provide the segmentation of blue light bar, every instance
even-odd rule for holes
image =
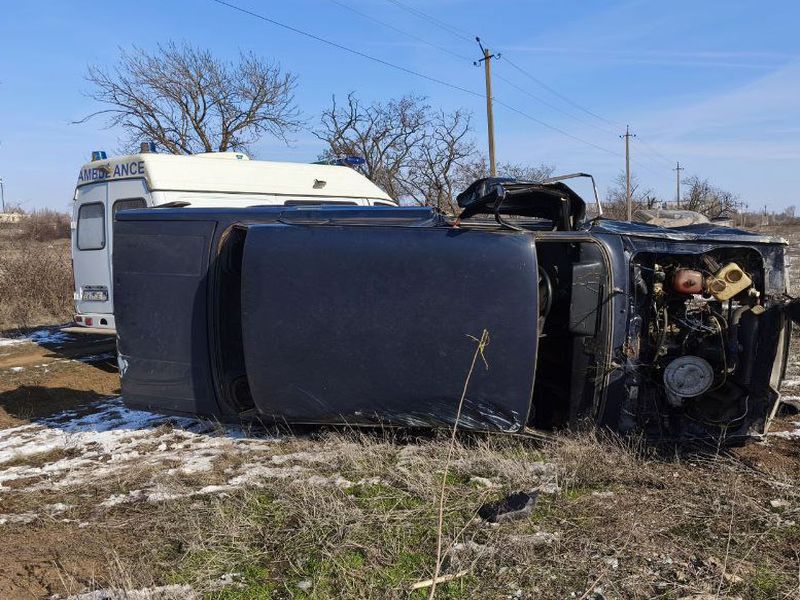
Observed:
[[[92,151],[91,156],[91,160],[92,162],[101,160],[105,160],[107,159],[107,155],[106,151],[98,150],[96,151]]]
[[[346,157],[326,159],[314,162],[313,164],[341,166],[349,166],[353,167],[365,164],[365,158],[358,156],[346,156]]]

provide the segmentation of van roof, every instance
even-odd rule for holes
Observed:
[[[77,187],[103,181],[138,178],[145,178],[150,191],[180,191],[242,193],[258,194],[360,198],[392,200],[389,196],[364,176],[349,167],[317,164],[250,160],[242,153],[210,153],[194,155],[181,155],[142,153],[94,161],[85,164],[80,171]]]

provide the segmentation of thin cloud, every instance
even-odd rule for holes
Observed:
[[[510,46],[505,50],[525,54],[551,54],[563,56],[575,56],[585,60],[586,56],[599,60],[630,64],[635,64],[705,68],[713,67],[722,68],[771,69],[800,59],[800,55],[787,53],[750,51],[703,51],[689,52],[645,51],[637,52],[609,49],[543,46]]]

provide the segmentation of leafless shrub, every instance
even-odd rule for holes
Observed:
[[[681,208],[698,212],[705,215],[711,219],[718,218],[731,218],[738,212],[742,205],[737,196],[731,192],[720,188],[711,184],[708,179],[703,179],[697,176],[692,176],[682,181],[686,190],[681,200]]]
[[[524,181],[540,182],[552,176],[555,171],[555,166],[546,164],[533,165],[518,163],[499,162],[497,166],[497,176],[502,177],[508,177]],[[486,155],[476,154],[469,162],[464,165],[459,174],[461,184],[464,188],[479,178],[490,177],[490,168]]]
[[[72,302],[73,284],[69,244],[59,240],[51,243],[18,240],[0,245],[0,329],[25,328],[37,325],[64,322],[72,313]]]
[[[621,172],[615,178],[612,185],[607,191],[603,206],[603,213],[606,218],[622,220],[627,219],[627,186],[625,173]],[[636,176],[632,174],[631,181],[631,194],[632,214],[641,209],[650,209],[661,205],[661,201],[656,196],[652,189],[643,187]]]
[[[33,212],[28,215],[18,223],[19,238],[23,240],[41,242],[48,242],[61,239],[66,239],[70,238],[70,218],[68,214],[49,209],[42,209]]]

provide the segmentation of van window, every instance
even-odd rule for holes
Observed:
[[[116,215],[119,211],[133,209],[146,208],[147,204],[145,198],[130,198],[126,199],[121,199],[114,202],[112,206],[112,219],[116,220]]]
[[[85,204],[80,207],[78,216],[77,237],[77,246],[79,250],[99,250],[105,248],[105,223],[104,204],[99,202]]]

